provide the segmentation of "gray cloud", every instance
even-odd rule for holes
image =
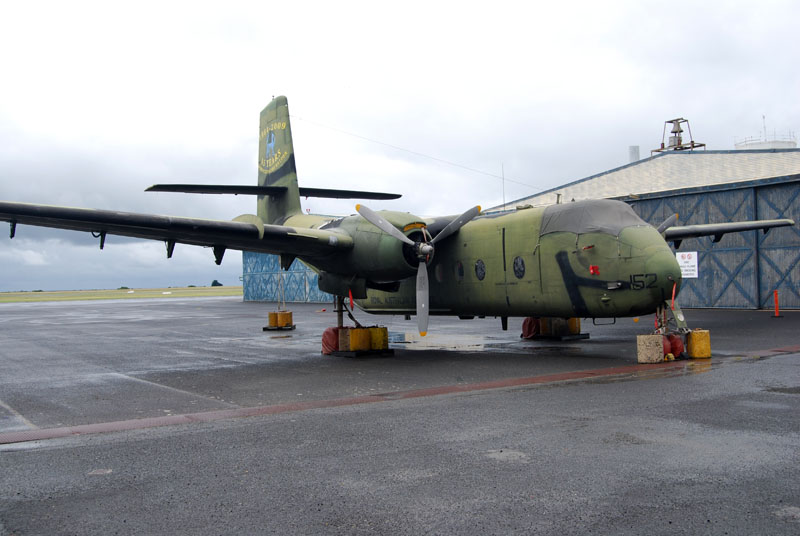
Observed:
[[[277,21],[275,5],[231,2],[223,10],[178,3],[130,9],[102,3],[54,3],[45,9],[21,4],[8,9],[0,24],[0,47],[16,52],[0,59],[0,199],[227,220],[255,209],[252,198],[143,193],[144,188],[156,182],[255,183],[258,113],[275,94],[289,96],[300,181],[307,186],[385,190],[405,194],[400,201],[369,204],[427,215],[460,212],[474,204],[489,206],[502,203],[502,181],[463,167],[506,175],[507,201],[627,163],[627,146],[640,144],[642,157],[660,143],[664,119],[689,117],[695,139],[714,149],[732,149],[734,138],[759,135],[765,113],[770,133],[796,131],[800,122],[800,76],[794,26],[800,7],[795,2],[711,2],[668,10],[659,2],[532,4],[411,3],[400,10],[371,3],[300,5],[281,3]],[[107,251],[99,252],[91,235],[19,226],[14,242],[0,236],[1,289],[148,285],[205,284],[222,272],[229,282],[238,266],[232,251],[220,270],[206,250],[179,247],[174,260],[159,259],[164,246],[109,237]],[[353,214],[353,201],[302,200],[313,213]]]

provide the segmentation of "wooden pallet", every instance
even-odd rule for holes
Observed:
[[[261,329],[264,331],[288,331],[296,329],[296,325],[290,325],[288,326],[266,326]]]

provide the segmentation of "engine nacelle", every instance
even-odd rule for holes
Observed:
[[[339,227],[350,235],[354,241],[352,249],[337,259],[337,273],[354,274],[370,283],[384,283],[400,281],[416,274],[418,267],[418,261],[414,256],[412,247],[397,240],[360,216],[351,216],[339,222]],[[380,216],[399,229],[412,240],[420,241],[424,240],[425,223],[421,218],[409,213],[389,211],[381,211]]]

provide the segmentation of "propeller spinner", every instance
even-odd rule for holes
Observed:
[[[429,314],[428,310],[429,300],[429,288],[427,266],[435,251],[434,245],[455,233],[464,225],[477,216],[481,210],[481,206],[476,206],[468,210],[452,221],[430,241],[414,242],[393,225],[369,208],[359,204],[356,208],[357,212],[368,221],[383,231],[400,241],[413,247],[417,258],[419,262],[416,280],[416,304],[418,323],[418,328],[420,335],[425,336],[427,332]]]

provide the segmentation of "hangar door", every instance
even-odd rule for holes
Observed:
[[[684,240],[678,251],[697,251],[699,274],[697,279],[684,279],[679,301],[683,307],[714,308],[771,308],[773,303],[773,290],[778,290],[782,308],[800,308],[800,226],[790,228],[773,229],[765,235],[760,231],[725,234],[720,242],[714,243],[711,237]],[[788,218],[800,222],[800,182],[785,183],[721,190],[698,189],[684,193],[631,201],[634,210],[649,223],[658,225],[673,213],[679,213],[681,225],[713,223],[742,220]]]
[[[792,308],[800,308],[800,183],[794,182],[786,184],[767,186],[756,189],[757,211],[759,219],[792,218],[796,223],[794,227],[771,230],[766,236],[759,232],[759,251],[758,266],[761,301],[762,308],[769,308],[772,303],[772,292],[778,289],[781,307]]]

